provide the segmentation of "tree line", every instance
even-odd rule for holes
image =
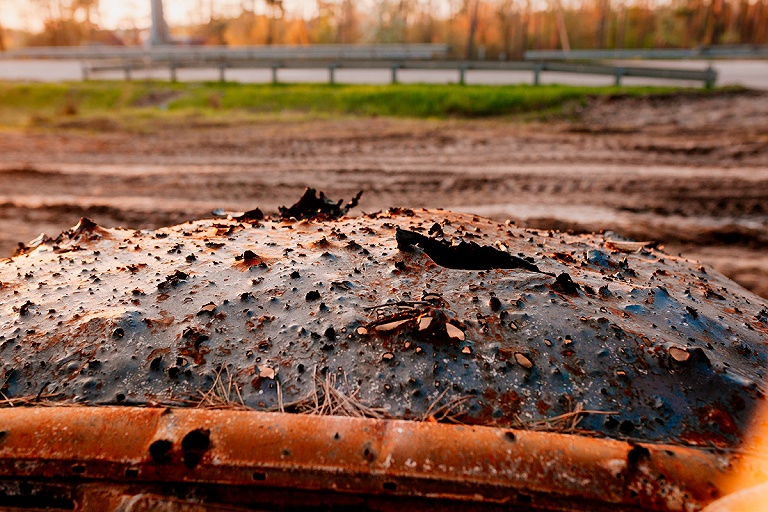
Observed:
[[[453,57],[504,60],[520,58],[527,49],[591,49],[686,48],[704,45],[735,44],[768,44],[768,0],[672,0],[661,4],[647,0],[586,0],[568,3],[556,0],[370,0],[364,4],[351,0],[315,0],[311,15],[304,16],[286,11],[282,0],[241,0],[237,11],[217,15],[216,0],[206,0],[207,17],[187,26],[171,26],[171,32],[177,37],[198,43],[237,46],[242,45],[364,43],[443,43],[449,45]],[[31,0],[44,26],[43,32],[15,37],[20,45],[79,45],[97,42],[105,44],[140,44],[140,29],[116,32],[104,30],[98,25],[99,0]],[[0,27],[0,47],[5,44]]]

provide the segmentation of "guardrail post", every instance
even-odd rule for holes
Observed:
[[[392,84],[396,84],[398,83],[397,74],[398,68],[401,67],[397,64],[393,64],[391,68],[391,82]]]
[[[465,73],[467,69],[467,65],[461,65],[459,68],[459,84],[461,85],[465,85]]]
[[[710,63],[706,71],[705,86],[706,89],[712,89],[715,85],[717,77],[717,72],[713,69]]]
[[[271,78],[272,84],[277,84],[278,82],[278,73],[279,65],[275,64],[271,64]]]
[[[89,81],[90,77],[90,66],[87,64],[83,64],[81,68],[82,74],[82,80],[85,81]]]
[[[533,85],[537,86],[540,85],[540,73],[544,70],[544,66],[543,63],[537,63],[533,69],[534,73],[534,77]]]
[[[132,66],[128,65],[124,67],[125,81],[131,81],[131,67]]]
[[[177,82],[177,72],[176,63],[173,61],[171,61],[170,66],[170,76],[171,82]]]
[[[226,69],[227,65],[226,63],[220,63],[219,66],[219,81],[223,83],[226,81],[225,74]]]
[[[614,85],[617,87],[621,86],[621,82],[622,78],[625,73],[625,68],[623,67],[618,67],[614,68]]]
[[[333,85],[334,83],[335,85],[335,70],[337,66],[338,65],[331,63],[333,64],[330,64],[328,69],[329,73],[329,84]]]

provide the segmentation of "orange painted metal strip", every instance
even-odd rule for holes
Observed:
[[[483,503],[523,503],[531,507],[557,506],[568,511],[611,506],[615,509],[696,510],[722,495],[718,482],[737,456],[671,445],[640,444],[563,434],[404,421],[222,410],[109,407],[19,407],[0,410],[0,479],[44,479],[73,482],[195,483],[228,486],[251,486],[371,495],[392,495],[449,499]]]

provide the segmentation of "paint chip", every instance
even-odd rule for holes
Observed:
[[[386,332],[391,331],[396,329],[407,322],[411,319],[405,319],[403,320],[398,320],[378,325],[375,327],[376,331],[382,332]]]
[[[418,330],[421,331],[428,329],[432,322],[433,318],[434,317],[428,316],[423,316],[419,318],[418,325]]]
[[[685,362],[690,358],[691,354],[686,350],[682,348],[676,347],[670,347],[669,352],[670,356],[677,362]]]
[[[446,332],[450,338],[457,339],[461,341],[465,341],[465,336],[464,332],[455,326],[449,323],[446,323]]]
[[[516,352],[515,354],[515,358],[517,363],[524,368],[529,369],[531,369],[534,365],[532,361],[526,356],[520,352]]]

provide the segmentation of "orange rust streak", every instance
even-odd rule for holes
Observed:
[[[394,479],[417,489],[426,484],[443,496],[482,501],[487,500],[478,489],[488,489],[489,495],[506,496],[519,491],[543,492],[549,496],[645,507],[652,510],[673,509],[659,494],[655,481],[663,481],[689,496],[689,504],[704,505],[723,493],[715,483],[727,455],[668,445],[641,445],[561,434],[402,421],[214,410],[107,407],[99,408],[55,407],[4,409],[0,413],[4,434],[0,448],[0,477],[47,477],[70,474],[73,463],[81,464],[84,478],[122,481],[126,467],[138,469],[137,482],[202,482],[231,485],[254,485],[254,470],[264,475],[265,484],[275,487],[334,490],[341,480],[350,492],[381,493],[383,482]],[[205,432],[211,439],[192,468],[181,441],[193,431]],[[157,441],[168,441],[170,448],[161,460],[150,455],[150,447]],[[752,460],[765,470],[766,460]],[[661,477],[649,483],[647,473]]]
[[[756,411],[749,427],[743,438],[739,451],[750,456],[735,457],[734,464],[728,467],[729,471],[719,478],[718,485],[724,488],[726,494],[749,488],[758,485],[768,483],[768,473],[761,462],[768,460],[768,407],[763,400],[763,406]]]

